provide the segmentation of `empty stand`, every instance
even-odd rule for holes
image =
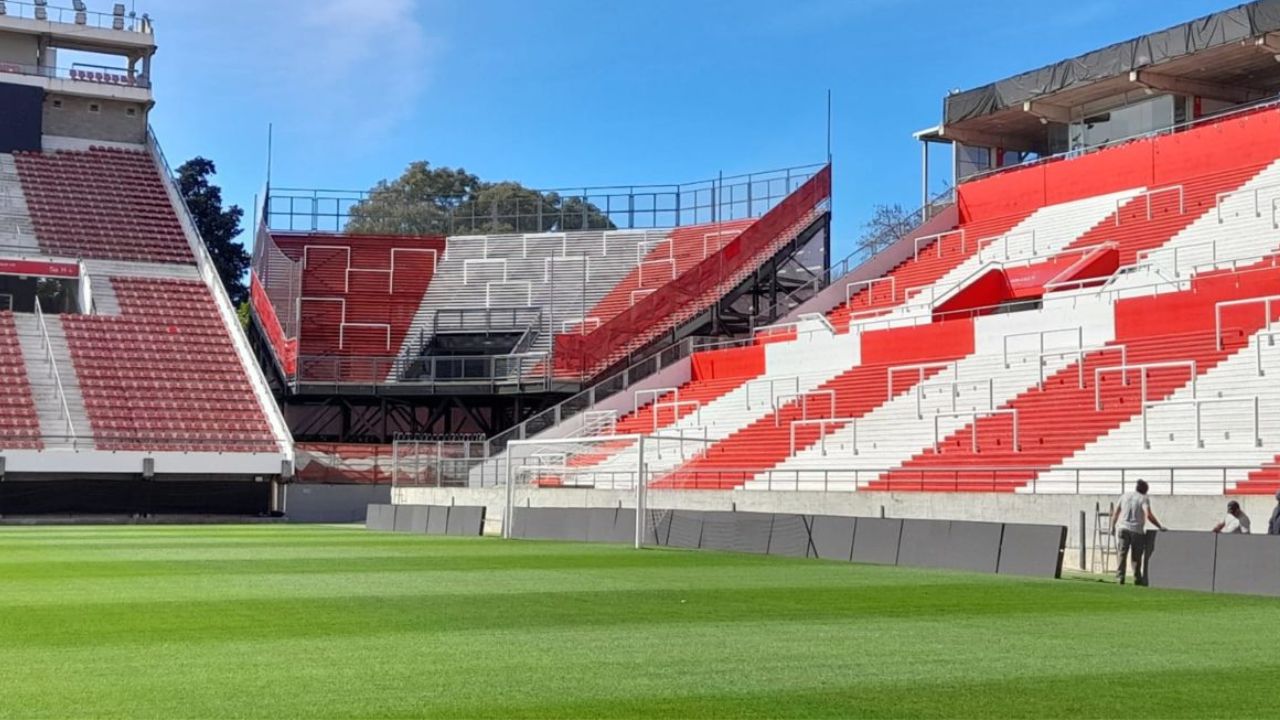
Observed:
[[[64,256],[166,263],[194,263],[194,257],[151,156],[143,151],[95,148],[87,151],[60,151],[48,153],[19,153],[14,157],[40,248],[47,252]]]
[[[206,286],[196,281],[115,277],[111,280],[123,314],[118,317],[64,315],[62,322],[98,449],[224,452],[277,452],[277,444]]]

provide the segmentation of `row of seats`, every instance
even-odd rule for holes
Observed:
[[[198,452],[270,452],[276,450],[273,435],[207,288],[198,281],[114,277],[110,280],[123,313],[120,317],[67,315],[62,321],[98,450],[148,450]]]
[[[41,433],[20,345],[18,339],[12,311],[0,311],[0,403],[0,449],[41,449],[43,445],[40,439]]]
[[[99,259],[189,264],[195,261],[161,178],[148,152],[94,148],[87,151],[27,152],[15,153],[15,160],[38,241],[49,253]]]

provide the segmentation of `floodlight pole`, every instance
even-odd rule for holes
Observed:
[[[636,486],[636,520],[634,549],[641,549],[643,544],[643,536],[645,524],[645,498],[646,494],[645,471],[646,466],[645,459],[645,438],[642,434],[638,441],[638,450],[639,454],[638,471]]]

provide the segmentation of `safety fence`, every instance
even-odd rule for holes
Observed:
[[[370,530],[431,535],[474,536],[483,535],[486,508],[482,506],[461,506],[369,504],[366,517],[366,528]]]

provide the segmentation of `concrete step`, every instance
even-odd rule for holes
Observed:
[[[53,357],[53,365],[57,370],[56,379],[51,368],[49,354],[36,315],[23,313],[14,315],[15,324],[44,441],[47,446],[58,447],[84,446],[86,441],[91,441],[92,431],[61,322],[61,318],[55,315],[45,315],[45,324],[48,331],[48,347]],[[68,413],[76,440],[72,441],[67,428]],[[65,397],[67,413],[63,412],[62,404]]]

